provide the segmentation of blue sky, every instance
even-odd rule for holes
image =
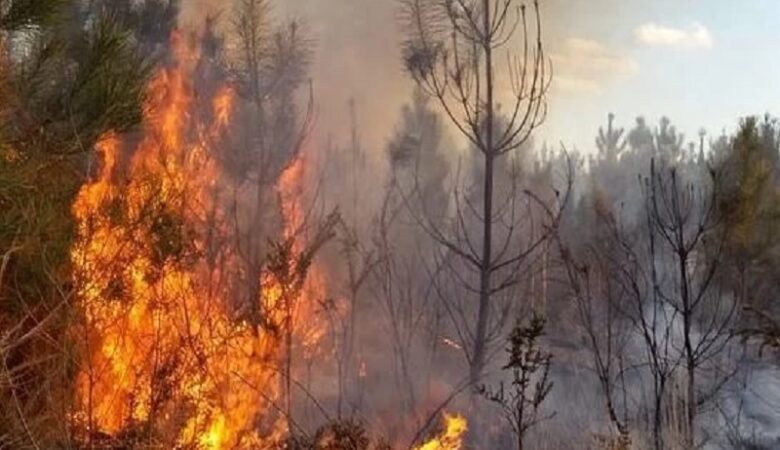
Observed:
[[[780,0],[542,0],[546,48],[555,65],[556,87],[550,98],[550,115],[537,140],[554,145],[561,141],[584,152],[593,151],[595,135],[610,111],[616,113],[619,126],[630,127],[639,114],[655,124],[665,114],[688,136],[694,139],[702,127],[714,134],[733,128],[741,116],[768,112],[780,115]],[[317,124],[319,134],[338,140],[349,135],[347,102],[351,96],[356,98],[361,135],[367,147],[380,152],[398,120],[400,107],[410,99],[411,85],[401,68],[399,47],[402,37],[397,23],[398,0],[288,0],[276,4],[279,16],[304,18],[316,45],[313,78],[318,111]]]
[[[567,40],[577,39],[599,44],[598,50],[607,55],[600,63],[625,68],[621,73],[596,78],[590,86],[561,86],[560,79],[580,76],[584,66],[599,65],[599,59],[580,55],[580,65],[569,67],[563,59],[557,72],[559,79],[551,100],[551,112],[542,138],[553,144],[560,141],[588,152],[593,149],[593,136],[610,111],[617,114],[619,124],[629,127],[637,115],[645,115],[652,123],[665,114],[689,137],[694,138],[702,126],[714,135],[733,128],[739,117],[751,114],[780,113],[780,26],[780,0],[656,0],[592,1],[566,0],[571,12],[563,26],[554,24],[555,17],[545,16],[556,37],[551,50],[554,55],[565,51]],[[591,67],[590,73],[603,74]]]

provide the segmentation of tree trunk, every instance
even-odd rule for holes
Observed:
[[[682,235],[682,225],[679,225],[681,229],[678,234],[678,245],[680,249],[678,253],[681,289],[681,294],[683,306],[684,348],[686,360],[687,382],[687,386],[685,415],[684,447],[688,450],[693,450],[695,442],[695,433],[694,429],[696,412],[695,375],[696,367],[697,363],[692,341],[692,332],[693,307],[689,288],[688,271],[687,263],[689,255],[681,250],[685,248]]]
[[[484,235],[482,265],[480,273],[480,289],[478,314],[470,381],[474,383],[478,382],[485,364],[485,360],[487,333],[487,328],[490,310],[491,284],[492,267],[491,263],[492,253],[492,206],[494,182],[493,176],[494,166],[494,158],[486,157],[484,196],[484,207],[483,230]]]
[[[479,381],[486,362],[487,328],[490,310],[492,265],[492,242],[494,171],[495,155],[493,138],[494,130],[494,101],[493,97],[494,79],[492,63],[492,40],[490,34],[491,17],[489,0],[483,0],[483,26],[484,40],[482,44],[485,55],[485,60],[486,118],[484,126],[485,139],[484,144],[485,148],[481,149],[485,160],[485,175],[483,197],[484,208],[483,213],[483,243],[480,273],[480,282],[479,305],[472,363],[470,369],[470,380],[473,385]]]
[[[654,450],[664,450],[663,427],[663,402],[665,391],[665,380],[657,380],[656,383],[654,406],[653,429]]]

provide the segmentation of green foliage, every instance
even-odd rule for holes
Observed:
[[[509,355],[509,361],[504,367],[505,370],[511,370],[514,372],[531,371],[535,371],[536,368],[547,367],[552,357],[552,355],[541,350],[538,340],[544,335],[544,329],[546,325],[546,319],[535,313],[527,326],[523,326],[521,321],[518,320],[513,330],[509,340],[510,345],[507,351]]]
[[[60,154],[87,153],[96,140],[108,130],[123,132],[138,124],[141,118],[146,83],[151,67],[137,47],[134,35],[122,25],[121,18],[107,14],[90,17],[69,13],[77,6],[69,3],[62,6],[62,11],[52,23],[27,32],[13,34],[4,59],[9,62],[3,74],[9,98],[5,101],[2,128],[4,144],[11,145],[18,151],[43,151]]]
[[[38,157],[18,164],[0,158],[0,250],[10,258],[0,281],[0,300],[3,304],[0,313],[21,313],[22,309],[33,307],[45,299],[59,296],[57,291],[66,278],[62,268],[68,257],[72,233],[72,223],[68,216],[70,202],[77,189],[72,165],[48,161]]]
[[[122,27],[133,33],[134,37],[144,54],[155,58],[160,56],[162,48],[169,42],[171,31],[175,29],[180,8],[180,0],[145,0],[141,1],[125,0],[96,0],[93,9],[107,13],[119,20]]]
[[[779,244],[776,233],[772,232],[780,215],[780,189],[777,162],[778,148],[776,140],[777,130],[768,118],[762,125],[756,117],[743,119],[737,134],[732,141],[730,154],[721,164],[720,170],[725,174],[722,184],[723,199],[718,206],[728,228],[730,256],[742,259],[751,259],[760,257]]]
[[[110,17],[100,17],[94,27],[88,31],[84,39],[76,50],[84,56],[76,60],[78,68],[75,72],[68,97],[60,100],[69,103],[60,105],[71,113],[77,128],[81,130],[81,141],[93,142],[109,129],[119,133],[127,131],[139,123],[142,118],[142,108],[144,100],[145,82],[151,69],[134,47],[130,32],[121,27],[117,19]]]
[[[759,343],[759,354],[767,347],[776,350],[780,347],[780,308],[776,301],[776,282],[780,269],[780,236],[777,232],[780,221],[780,161],[780,123],[766,115],[764,118],[750,117],[743,119],[735,136],[728,140],[721,140],[716,169],[722,173],[720,188],[723,194],[717,210],[722,217],[726,241],[726,261],[732,276],[722,282],[741,297],[747,313],[738,330],[744,339]]]
[[[81,16],[71,14],[80,2],[63,0],[0,0],[0,154],[0,339],[0,404],[8,408],[0,407],[0,448],[54,448],[56,442],[64,442],[65,411],[73,397],[68,388],[74,376],[72,346],[66,345],[71,314],[72,284],[69,264],[74,228],[71,205],[91,166],[93,145],[108,131],[127,131],[141,121],[145,88],[150,66],[138,51],[133,38],[116,17],[101,15],[87,21]]]
[[[0,194],[0,249],[15,251],[4,277],[11,282],[1,284],[3,297],[8,297],[10,308],[20,303],[34,306],[54,294],[68,280],[64,270],[67,263],[73,225],[70,216],[70,205],[83,179],[83,166],[91,157],[89,153],[96,141],[109,130],[123,131],[131,128],[141,121],[143,93],[149,67],[135,52],[128,34],[110,18],[103,18],[69,44],[57,43],[65,38],[60,27],[54,26],[41,30],[30,54],[9,67],[6,76],[8,89],[2,92],[5,106],[0,137]]]

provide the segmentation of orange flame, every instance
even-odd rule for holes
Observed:
[[[141,140],[136,143],[111,134],[103,138],[97,148],[104,164],[96,179],[83,187],[72,207],[79,233],[71,254],[85,323],[81,333],[87,361],[78,374],[78,407],[73,416],[93,440],[94,436],[139,432],[148,443],[207,449],[269,448],[287,434],[287,422],[276,405],[282,399],[277,365],[283,350],[278,334],[235,320],[228,305],[230,272],[236,269],[236,251],[218,237],[228,224],[218,200],[220,169],[208,151],[229,126],[235,96],[230,88],[221,88],[210,103],[210,118],[199,118],[195,112],[196,98],[189,82],[198,56],[173,36],[177,64],[162,71],[151,81]],[[292,199],[285,212],[294,223],[300,215]],[[125,171],[118,169],[124,153],[133,155]],[[270,291],[261,297],[274,298]]]
[[[305,251],[305,236],[300,236],[306,228],[308,219],[302,187],[306,185],[306,175],[307,161],[303,154],[298,154],[283,172],[278,180],[277,189],[279,194],[284,222],[284,238],[293,241],[292,249],[294,254],[299,254]],[[317,302],[295,302],[293,315],[295,333],[299,336],[304,352],[303,357],[308,360],[317,356],[318,350],[326,334],[328,324],[319,312]],[[308,271],[305,285],[302,293],[304,297],[322,299],[327,288],[326,274],[319,265],[313,265]],[[264,290],[267,292],[275,288],[269,286]],[[297,320],[301,317],[306,317],[306,321]]]
[[[310,267],[303,287],[292,300],[286,296],[287,285],[264,273],[256,297],[268,321],[282,331],[238,320],[231,304],[235,274],[242,270],[238,250],[229,238],[233,222],[222,207],[223,177],[213,151],[231,125],[236,94],[228,87],[219,88],[203,108],[191,84],[199,55],[173,35],[174,65],[159,72],[148,87],[148,99],[140,136],[124,138],[109,132],[96,147],[103,164],[94,179],[83,186],[72,207],[78,228],[71,254],[83,325],[73,331],[83,344],[84,363],[78,370],[76,408],[72,416],[85,441],[128,436],[145,448],[188,448],[209,450],[277,448],[290,430],[283,410],[289,407],[289,373],[283,374],[283,366],[291,361],[290,335],[301,345],[306,361],[317,356],[328,327],[312,298],[326,291],[326,273],[317,266]],[[306,252],[305,230],[307,218],[301,187],[305,184],[306,159],[299,154],[281,175],[277,184],[284,224],[283,237],[292,243],[292,255]],[[461,449],[467,422],[460,416],[446,416],[446,431],[417,450]],[[367,375],[366,363],[360,363],[360,378]]]
[[[415,450],[459,450],[463,448],[463,438],[467,430],[467,421],[463,416],[457,415],[444,414],[444,422],[445,428],[441,434],[433,439],[414,449]]]

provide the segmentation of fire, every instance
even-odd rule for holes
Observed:
[[[222,449],[270,448],[286,436],[288,427],[282,405],[285,401],[279,367],[290,349],[283,341],[293,330],[281,331],[238,320],[229,305],[232,281],[239,268],[237,251],[226,237],[231,223],[220,203],[220,168],[210,151],[229,127],[235,98],[231,88],[219,88],[208,105],[208,113],[200,112],[191,83],[198,54],[174,36],[175,64],[160,71],[151,83],[141,137],[124,139],[112,133],[103,138],[97,148],[103,164],[95,179],[83,186],[72,208],[79,230],[71,255],[84,323],[76,333],[86,352],[78,377],[77,409],[72,418],[86,432],[85,440],[131,434],[147,446]],[[303,209],[294,187],[299,185],[304,162],[298,158],[278,183],[285,217],[285,237],[291,238],[303,219]],[[258,296],[270,323],[292,327],[290,316],[275,312],[285,287],[266,279]],[[308,345],[317,345],[310,329],[300,333]],[[312,307],[299,306],[295,315],[313,314]]]
[[[444,413],[444,422],[445,428],[441,435],[425,443],[421,446],[415,448],[414,450],[459,450],[463,448],[463,438],[467,430],[467,421],[462,415],[452,415]]]
[[[307,162],[299,153],[282,173],[276,185],[283,221],[282,244],[257,282],[259,292],[252,293],[261,316],[258,324],[237,312],[235,283],[245,271],[234,235],[235,218],[225,208],[227,192],[233,192],[215,155],[232,122],[236,98],[229,86],[196,95],[192,86],[199,54],[174,35],[174,63],[160,71],[150,83],[142,130],[135,136],[105,135],[96,147],[102,164],[94,179],[83,185],[72,207],[78,230],[71,252],[78,307],[84,321],[73,329],[74,338],[82,343],[74,411],[71,416],[80,440],[91,446],[127,439],[144,448],[185,448],[209,450],[277,448],[288,435],[292,403],[293,355],[296,351],[305,362],[322,356],[322,342],[328,334],[328,324],[320,310],[326,289],[326,272],[316,265],[309,266],[307,224],[309,220],[303,199]],[[443,434],[418,449],[460,449],[467,422],[462,417],[446,415]],[[360,378],[367,375],[366,362],[360,363]]]
[[[304,207],[302,187],[306,185],[305,181],[307,162],[303,154],[299,154],[283,172],[279,179],[277,188],[280,199],[282,214],[285,220],[284,237],[292,241],[292,254],[300,254],[305,252],[305,236],[299,236],[306,228],[308,220],[306,208]],[[292,312],[295,331],[299,336],[302,343],[304,359],[309,360],[317,356],[321,343],[325,337],[328,326],[319,311],[317,302],[306,302],[296,301]],[[327,289],[326,274],[319,265],[313,265],[308,270],[305,284],[298,294],[307,298],[323,298]],[[274,283],[269,283],[265,291],[274,290]],[[306,317],[306,321],[298,320],[302,317]]]
[[[441,339],[443,343],[451,348],[458,350],[462,350],[462,346],[453,340],[445,337]]]

